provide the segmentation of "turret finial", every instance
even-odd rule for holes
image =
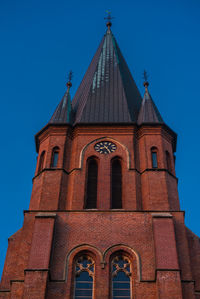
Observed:
[[[71,83],[73,75],[72,69],[71,71],[70,69],[68,76],[68,83],[67,81],[66,86],[68,87],[68,91],[72,86],[72,83]]]
[[[147,70],[144,70],[143,77],[144,81],[143,85],[144,85],[146,92],[148,89],[149,84],[148,79],[148,75],[146,71]]]
[[[107,17],[103,18],[107,20],[106,26],[107,26],[109,30],[112,25],[111,20],[112,19],[115,17],[111,17],[111,12],[107,10],[106,13],[107,13]]]

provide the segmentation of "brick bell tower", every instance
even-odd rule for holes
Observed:
[[[24,223],[22,228],[9,238],[9,244],[0,289],[0,298],[24,299],[109,299],[145,299],[200,299],[200,241],[184,224],[184,212],[180,210],[173,155],[176,150],[176,135],[164,122],[149,93],[147,79],[144,83],[145,91],[142,99],[111,30],[111,22],[107,22],[107,30],[71,103],[70,94],[71,81],[67,82],[67,90],[49,122],[35,137],[38,157],[29,210],[24,212]]]

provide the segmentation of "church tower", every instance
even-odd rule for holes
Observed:
[[[22,228],[9,238],[9,244],[0,287],[0,299],[119,299],[200,299],[200,240],[184,225],[184,211],[180,210],[174,162],[174,153],[176,149],[176,133],[165,123],[150,94],[147,79],[144,83],[144,94],[142,98],[111,30],[110,19],[107,24],[107,30],[72,101],[70,97],[71,80],[67,84],[67,90],[47,125],[38,132],[35,137],[38,159],[35,173],[29,210],[24,211],[24,223]]]

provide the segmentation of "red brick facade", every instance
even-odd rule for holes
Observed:
[[[35,174],[30,205],[30,209],[24,213],[24,226],[10,238],[0,290],[0,298],[9,298],[16,299],[27,298],[34,299],[73,298],[75,277],[74,270],[74,262],[77,255],[86,254],[93,258],[95,265],[93,299],[111,298],[111,258],[117,252],[122,252],[129,257],[131,264],[131,281],[132,298],[165,299],[200,299],[200,245],[199,238],[186,228],[184,222],[184,212],[180,210],[177,189],[177,179],[175,175],[173,154],[176,142],[174,133],[165,125],[147,126],[122,125],[76,126],[74,128],[68,125],[47,125],[36,137],[38,152],[38,161]],[[84,210],[86,182],[86,170],[87,159],[92,156],[96,157],[98,162],[97,209]],[[122,209],[112,211],[110,202],[111,168],[111,161],[115,156],[120,157],[122,164]],[[94,146],[97,142],[104,140],[114,142],[117,147],[116,151],[107,155],[101,154],[95,151]],[[52,152],[55,147],[59,147],[59,155],[57,167],[52,167]],[[158,168],[152,168],[151,152],[152,148],[156,148],[158,163]],[[45,151],[42,170],[38,173],[40,156]],[[170,156],[170,171],[166,161],[166,150]]]

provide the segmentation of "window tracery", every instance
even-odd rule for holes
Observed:
[[[92,258],[86,255],[82,255],[76,260],[75,267],[75,282],[74,299],[80,299],[78,298],[87,299],[92,299],[93,297],[93,290],[94,270],[94,262]]]
[[[111,263],[112,277],[112,299],[122,298],[127,299],[131,299],[131,278],[130,280],[131,272],[131,265],[129,260],[126,256],[122,255],[116,255],[118,256],[114,257]]]

